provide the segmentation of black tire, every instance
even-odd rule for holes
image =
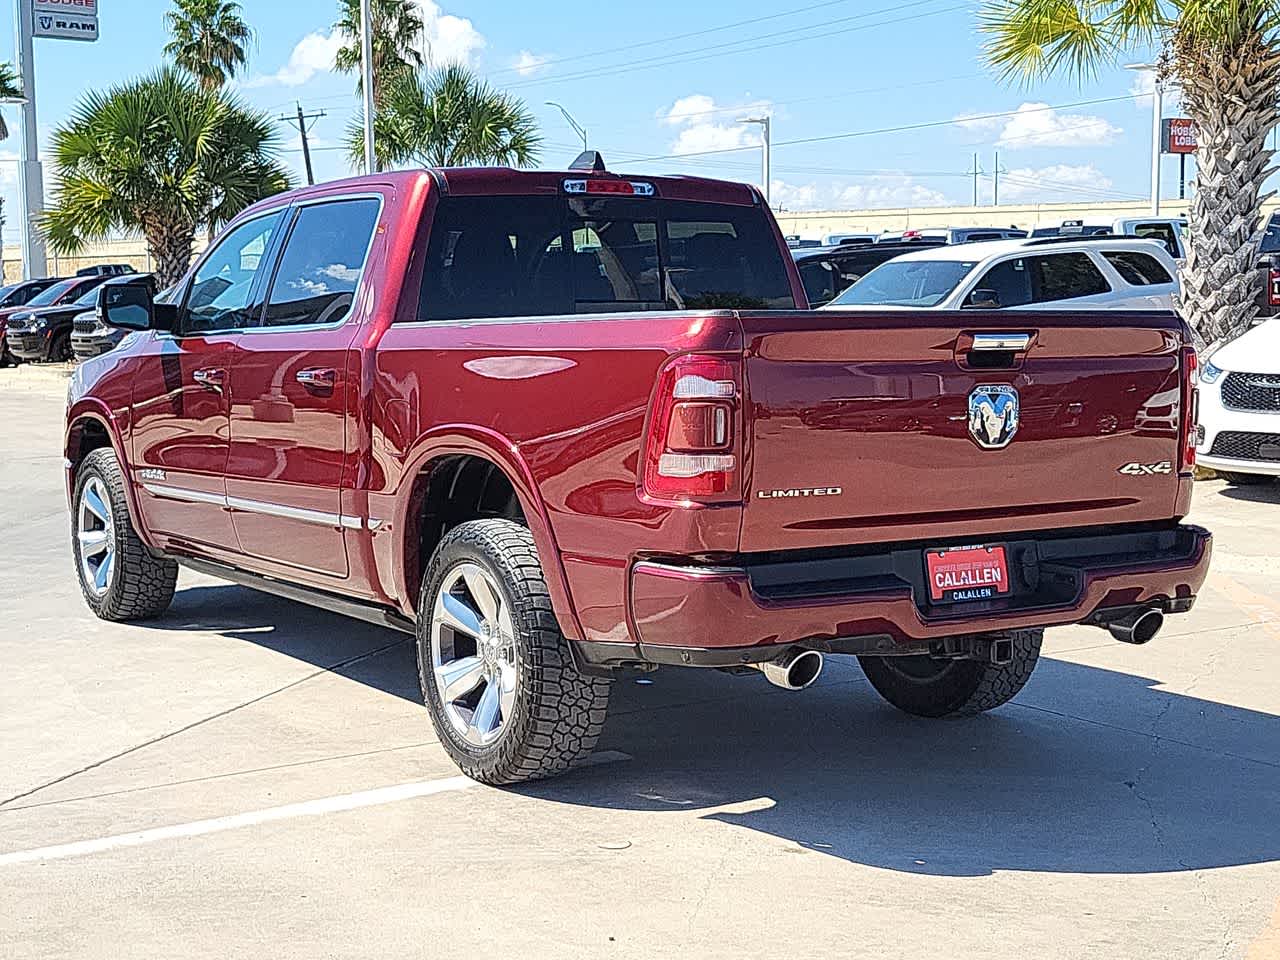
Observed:
[[[155,557],[138,536],[131,520],[125,489],[125,479],[112,449],[100,448],[91,452],[84,460],[77,473],[72,510],[72,542],[76,573],[86,602],[95,615],[104,620],[118,622],[153,618],[164,613],[170,605],[176,588],[177,565],[174,561]],[[100,593],[87,581],[82,557],[81,524],[81,505],[85,487],[95,478],[107,492],[112,517],[108,536],[113,537],[115,557],[105,585],[105,592]]]
[[[69,331],[56,336],[50,344],[47,361],[58,363],[66,362],[72,359],[73,353],[71,342],[71,334]]]
[[[451,530],[437,547],[424,574],[417,617],[417,647],[421,690],[440,742],[465,775],[486,784],[506,785],[544,778],[564,772],[593,751],[605,721],[611,682],[578,673],[555,617],[534,542],[528,529],[508,519],[485,519],[463,523]],[[464,563],[479,564],[495,581],[512,616],[517,683],[512,717],[503,717],[501,731],[494,742],[480,747],[465,740],[448,717],[434,674],[431,647],[431,623],[437,595],[454,569]]]
[[[1274,478],[1268,475],[1233,472],[1219,471],[1219,475],[1230,484],[1244,486],[1262,485],[1272,482]]]
[[[892,657],[863,656],[859,659],[865,674],[876,691],[892,705],[910,714],[930,718],[972,716],[1001,706],[1018,694],[1028,681],[1038,661],[1044,632],[1041,628],[1009,632],[1013,647],[1013,657],[1009,663],[996,665],[969,660],[940,660],[928,656]]]

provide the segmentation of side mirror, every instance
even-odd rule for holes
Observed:
[[[975,309],[998,309],[1001,305],[998,292],[994,289],[980,288],[972,291],[967,298],[964,307]]]
[[[148,277],[122,282],[107,282],[99,288],[96,312],[99,319],[108,326],[131,331],[138,331],[150,329],[171,330],[176,316],[176,308],[169,304],[157,304],[153,301],[152,280]]]

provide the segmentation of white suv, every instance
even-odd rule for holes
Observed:
[[[1242,484],[1265,482],[1280,475],[1280,318],[1267,321],[1208,355],[1200,374],[1200,420],[1205,435],[1197,451],[1197,462],[1216,471],[1230,482]]]
[[[1000,309],[1171,309],[1177,288],[1176,266],[1165,247],[1156,241],[1123,238],[1083,239],[1048,238],[979,242],[936,247],[900,256],[869,272],[823,309],[873,308]]]

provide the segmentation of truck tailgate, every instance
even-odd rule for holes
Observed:
[[[946,540],[1054,528],[1170,519],[1179,483],[1182,414],[1181,323],[1173,314],[1153,312],[942,312],[924,311],[742,313],[747,399],[746,502],[740,549],[755,552],[908,540]],[[1015,346],[1027,334],[1025,350],[1000,348],[996,334]]]

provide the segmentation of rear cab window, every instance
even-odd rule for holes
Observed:
[[[783,256],[766,213],[759,207],[646,198],[556,196],[442,197],[431,225],[417,319],[425,321],[685,309],[795,309],[795,302]]]
[[[1175,260],[1181,256],[1180,246],[1178,234],[1174,226],[1166,222],[1157,222],[1155,223],[1139,223],[1134,226],[1133,233],[1136,237],[1155,240],[1162,243]]]

